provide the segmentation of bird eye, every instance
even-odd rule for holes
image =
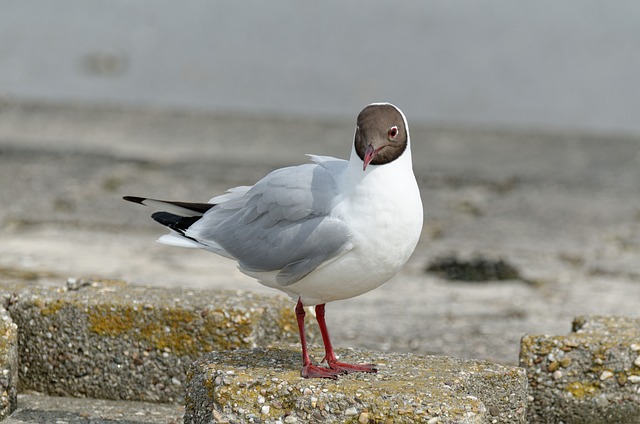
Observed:
[[[394,140],[398,134],[398,127],[396,126],[392,126],[388,131],[388,139],[390,140]]]

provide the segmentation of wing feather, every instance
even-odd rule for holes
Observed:
[[[278,271],[276,279],[280,285],[288,285],[297,282],[322,263],[350,249],[348,226],[339,219],[329,215],[339,195],[336,178],[346,167],[346,161],[332,160],[330,170],[316,163],[280,169],[269,174],[249,189],[210,210],[186,231],[185,235],[205,245],[211,244],[222,248],[230,256],[237,260],[241,270],[252,272],[263,272]]]

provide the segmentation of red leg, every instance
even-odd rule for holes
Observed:
[[[348,364],[337,361],[332,346],[325,320],[325,304],[316,305],[316,316],[321,332],[325,348],[325,357],[323,361],[326,360],[329,367],[334,370],[345,373],[358,372],[367,372],[376,373],[377,371],[374,364]]]
[[[337,379],[337,375],[342,372],[331,369],[313,365],[310,359],[307,348],[304,326],[304,321],[305,315],[304,306],[299,298],[295,309],[298,325],[302,349],[303,367],[300,375],[305,378],[326,378]]]

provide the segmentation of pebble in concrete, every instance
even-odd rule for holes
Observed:
[[[18,358],[17,326],[13,322],[5,309],[0,306],[0,420],[6,418],[17,407]]]
[[[520,365],[526,368],[530,387],[530,398],[528,417],[530,423],[637,423],[640,417],[640,319],[620,317],[587,316],[575,318],[572,332],[565,336],[527,335],[521,341]]]
[[[196,424],[215,422],[261,422],[265,423],[344,422],[372,423],[377,422],[411,423],[416,422],[439,423],[524,423],[526,415],[526,377],[523,369],[484,362],[423,355],[373,352],[356,350],[339,350],[339,355],[348,362],[375,362],[379,368],[377,375],[360,373],[342,376],[336,381],[324,379],[304,379],[300,377],[301,360],[298,345],[210,353],[195,362],[189,371],[185,404],[185,423]],[[322,358],[321,351],[314,351],[317,357]]]
[[[112,399],[173,402],[182,400],[187,369],[193,361],[208,351],[247,348],[283,340],[292,342],[298,339],[292,302],[282,297],[269,297],[247,292],[182,290],[133,286],[117,281],[95,281],[88,285],[76,284],[60,289],[37,287],[3,287],[5,293],[16,293],[6,300],[9,312],[19,328],[20,390],[32,390],[55,395]]]

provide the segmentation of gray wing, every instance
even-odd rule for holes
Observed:
[[[187,230],[186,235],[205,245],[212,246],[213,252],[223,249],[225,253],[237,260],[242,270],[255,272],[278,271],[276,281],[283,286],[290,285],[301,279],[322,263],[350,249],[349,232],[345,223],[339,219],[328,215],[337,196],[336,176],[345,171],[347,162],[335,159],[326,163],[308,164],[276,170],[266,176],[243,194],[231,197],[208,211],[202,218]]]

